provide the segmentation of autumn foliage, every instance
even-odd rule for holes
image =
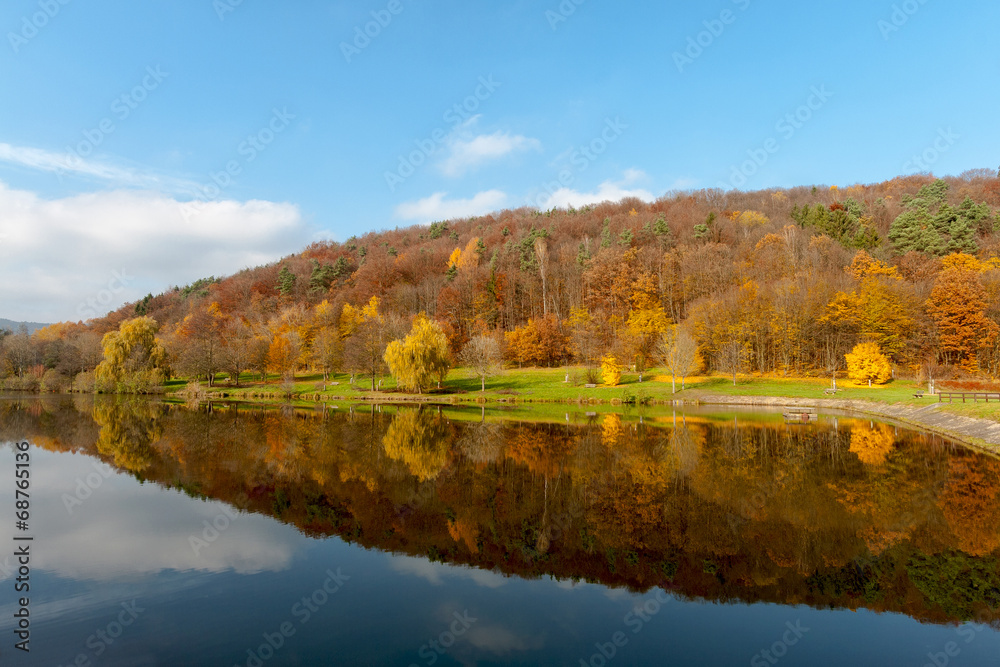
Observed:
[[[884,384],[890,380],[892,372],[888,359],[881,351],[878,345],[872,341],[857,345],[846,357],[849,377],[857,383],[866,383],[870,386],[874,384]]]
[[[342,242],[319,242],[279,262],[220,278],[211,277],[144,298],[88,323],[60,323],[30,337],[14,332],[0,340],[0,374],[8,385],[26,386],[50,370],[54,385],[93,370],[92,338],[118,330],[124,321],[152,318],[171,371],[212,381],[224,372],[234,384],[244,370],[275,374],[348,372],[377,380],[384,372],[385,346],[402,338],[419,312],[436,322],[456,360],[470,341],[485,334],[502,341],[506,364],[517,366],[595,365],[607,353],[637,372],[662,360],[662,337],[678,325],[690,333],[705,371],[804,374],[842,372],[846,354],[861,342],[874,341],[895,368],[906,373],[930,363],[1000,377],[1000,248],[999,181],[993,172],[975,171],[942,180],[920,174],[869,185],[742,192],[709,190],[671,194],[649,203],[632,198],[575,209],[544,211],[525,208],[410,228],[365,233]],[[376,299],[378,316],[364,315]]]

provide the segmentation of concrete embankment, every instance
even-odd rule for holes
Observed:
[[[735,405],[748,406],[814,408],[818,410],[836,410],[878,417],[950,437],[976,449],[1000,457],[1000,423],[989,420],[955,415],[939,410],[940,404],[932,403],[927,405],[887,404],[854,400],[792,398],[786,397],[707,395],[700,395],[697,400],[700,404],[713,405]]]

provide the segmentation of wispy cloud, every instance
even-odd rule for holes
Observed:
[[[438,192],[426,198],[411,202],[405,202],[397,206],[395,210],[395,216],[400,219],[424,223],[486,214],[502,208],[508,200],[507,194],[499,190],[489,190],[477,194],[470,199],[460,199],[446,200],[447,192]]]
[[[577,207],[609,201],[618,201],[625,198],[634,197],[647,202],[655,201],[654,195],[646,189],[631,187],[640,182],[647,179],[645,173],[637,169],[629,169],[623,174],[623,178],[617,181],[608,180],[600,184],[595,192],[582,192],[568,188],[562,188],[553,192],[539,207],[543,209]]]
[[[673,182],[666,190],[667,192],[674,191],[686,191],[695,188],[699,183],[698,179],[682,177]]]
[[[156,173],[150,170],[118,165],[105,160],[85,159],[73,153],[59,153],[37,148],[16,146],[6,143],[0,143],[0,161],[17,166],[58,174],[70,174],[105,182],[113,186],[151,189],[176,194],[195,195],[199,190],[199,185],[193,181]]]
[[[467,139],[455,139],[449,143],[449,153],[441,166],[442,172],[448,177],[458,177],[488,162],[500,159],[511,154],[531,150],[541,150],[541,144],[538,140],[520,135],[513,135],[507,132],[499,131],[489,135],[480,135]]]
[[[439,165],[440,170],[445,176],[456,178],[476,169],[487,163],[498,160],[513,154],[532,150],[541,151],[541,142],[536,139],[500,130],[491,134],[477,133],[473,130],[482,116],[476,115],[455,128],[445,140],[443,158]]]

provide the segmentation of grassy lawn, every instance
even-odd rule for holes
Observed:
[[[628,403],[630,398],[648,398],[656,401],[693,400],[704,394],[832,398],[823,391],[832,385],[827,378],[778,378],[739,376],[735,387],[730,378],[717,376],[688,378],[684,392],[678,379],[677,393],[672,393],[670,377],[657,368],[646,372],[641,384],[636,373],[626,373],[618,387],[584,387],[584,370],[579,367],[509,369],[501,376],[488,379],[486,392],[482,393],[479,379],[466,369],[453,369],[440,389],[434,389],[424,398],[446,402],[476,402],[485,399],[491,402],[579,402]],[[358,378],[353,385],[348,374],[338,374],[325,384],[320,374],[297,376],[290,389],[294,398],[305,402],[336,400],[346,401],[375,400],[387,402],[411,399],[412,395],[396,391],[395,381],[389,376],[382,378],[379,390],[372,392],[370,378]],[[867,400],[888,403],[929,404],[937,399],[930,397],[915,399],[912,395],[922,390],[922,385],[909,381],[896,381],[883,386],[856,386],[845,380],[838,380],[837,399]],[[231,399],[285,399],[285,390],[277,376],[269,376],[264,383],[255,375],[246,374],[241,377],[241,388],[232,387],[225,375],[220,376],[212,390],[202,383],[203,388]],[[169,382],[168,392],[181,391],[188,383],[182,379]],[[990,411],[984,404],[961,409]]]
[[[693,390],[716,394],[742,396],[775,396],[805,398],[833,398],[851,400],[866,400],[892,404],[900,402],[923,405],[936,401],[936,397],[914,398],[914,394],[923,391],[925,385],[914,382],[902,380],[879,386],[856,385],[850,381],[838,379],[837,384],[838,390],[835,395],[828,395],[823,391],[832,386],[830,378],[764,378],[738,377],[736,386],[733,385],[731,378],[711,377],[696,379],[689,387]]]
[[[940,406],[941,411],[962,416],[986,419],[996,421],[1000,421],[1000,403],[993,401],[986,403],[981,401],[977,403],[945,403]]]

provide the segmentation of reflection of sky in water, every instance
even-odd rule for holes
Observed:
[[[905,616],[773,605],[715,604],[669,600],[656,608],[653,591],[640,595],[598,585],[546,578],[526,580],[497,573],[361,548],[336,539],[316,540],[263,515],[241,515],[213,542],[196,555],[188,539],[226,510],[220,503],[202,501],[123,475],[111,475],[70,517],[61,495],[75,493],[76,480],[94,471],[93,458],[32,450],[32,586],[33,650],[29,657],[10,651],[13,606],[11,575],[0,580],[0,665],[68,665],[81,654],[97,665],[244,665],[269,635],[288,622],[296,633],[263,665],[433,665],[602,664],[594,659],[619,631],[626,641],[608,665],[747,665],[759,651],[780,640],[791,622],[810,629],[782,659],[780,665],[923,664],[952,640],[961,648],[961,665],[997,664],[1000,638],[993,630],[960,636],[955,627],[923,625]],[[143,613],[110,645],[95,639],[133,599]],[[348,577],[337,593],[320,595],[330,569]],[[0,517],[13,505],[12,483],[0,479]],[[13,521],[0,521],[0,544],[11,545]],[[1,448],[0,465],[5,477],[13,467],[12,451]],[[316,606],[305,618],[303,599]],[[642,619],[642,604],[657,610]]]
[[[195,501],[178,491],[166,491],[155,484],[141,484],[126,474],[99,475],[92,458],[76,455],[57,455],[36,449],[32,451],[35,475],[32,481],[32,521],[39,547],[33,566],[67,578],[106,581],[157,573],[164,570],[254,573],[286,569],[291,564],[297,540],[285,527],[264,516],[238,513],[223,503]],[[195,551],[190,538],[202,539],[205,525],[220,517],[218,525],[230,524],[211,544]],[[89,478],[100,483],[81,504],[67,503],[66,497],[77,498],[78,481]],[[10,521],[0,524],[0,540],[9,541],[14,527]],[[0,487],[0,503],[13,501],[12,486]]]

